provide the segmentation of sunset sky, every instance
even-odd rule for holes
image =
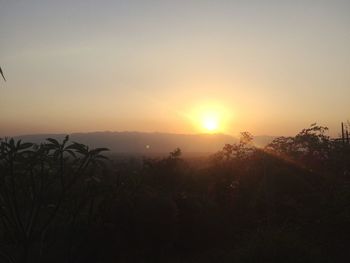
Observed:
[[[186,133],[200,133],[212,129],[219,132],[235,135],[242,131],[248,131],[256,135],[292,135],[314,122],[330,127],[334,135],[339,133],[340,122],[350,119],[350,1],[294,0],[290,1],[276,0],[237,1],[231,0],[172,0],[137,1],[87,0],[0,0],[0,65],[3,69],[7,82],[0,80],[0,136],[34,133],[62,133],[96,131],[136,131]]]

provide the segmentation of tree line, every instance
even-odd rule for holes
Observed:
[[[350,147],[331,139],[327,134],[327,128],[314,124],[292,137],[278,137],[264,148],[255,148],[253,137],[249,132],[242,132],[240,142],[225,145],[221,151],[200,160],[182,159],[181,149],[176,149],[163,158],[144,158],[140,162],[131,157],[120,160],[106,157],[107,148],[91,149],[85,145],[70,141],[68,136],[61,141],[49,138],[43,144],[35,144],[4,137],[0,142],[0,262],[269,262],[337,262],[350,257],[348,249],[350,225]]]

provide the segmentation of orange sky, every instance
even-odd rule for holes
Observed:
[[[333,135],[339,133],[340,122],[349,119],[350,45],[350,4],[344,1],[197,1],[98,1],[27,1],[0,1],[0,62],[8,81],[0,83],[0,136],[34,133],[62,133],[111,130],[153,131],[182,133],[194,133],[207,132],[203,127],[204,115],[215,115],[219,126],[215,131],[236,135],[241,131],[249,131],[256,135],[292,135],[314,122],[330,127]]]

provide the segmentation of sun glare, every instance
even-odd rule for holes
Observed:
[[[217,116],[211,115],[206,115],[208,116],[204,116],[203,119],[202,124],[204,128],[208,131],[212,132],[216,131],[219,127],[219,121]]]
[[[232,123],[232,111],[227,110],[229,109],[224,104],[224,102],[219,103],[212,102],[202,101],[197,104],[193,106],[192,110],[186,115],[185,115],[193,125],[194,129],[198,132],[203,133],[230,133],[228,128]]]

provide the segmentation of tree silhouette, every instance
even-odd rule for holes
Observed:
[[[100,153],[109,149],[101,148],[89,150],[87,146],[75,143],[68,145],[69,139],[67,135],[61,143],[51,138],[47,139],[48,143],[37,145],[30,143],[24,143],[20,140],[8,139],[2,140],[0,144],[0,206],[1,218],[6,234],[10,236],[12,244],[22,249],[21,262],[27,262],[29,258],[29,252],[35,243],[39,246],[39,251],[36,256],[40,258],[44,248],[50,226],[60,218],[70,219],[73,214],[67,214],[67,208],[76,198],[81,199],[88,198],[83,194],[77,197],[74,193],[79,185],[84,186],[90,164],[97,164],[98,160],[106,159]],[[89,194],[88,199],[95,198]]]

